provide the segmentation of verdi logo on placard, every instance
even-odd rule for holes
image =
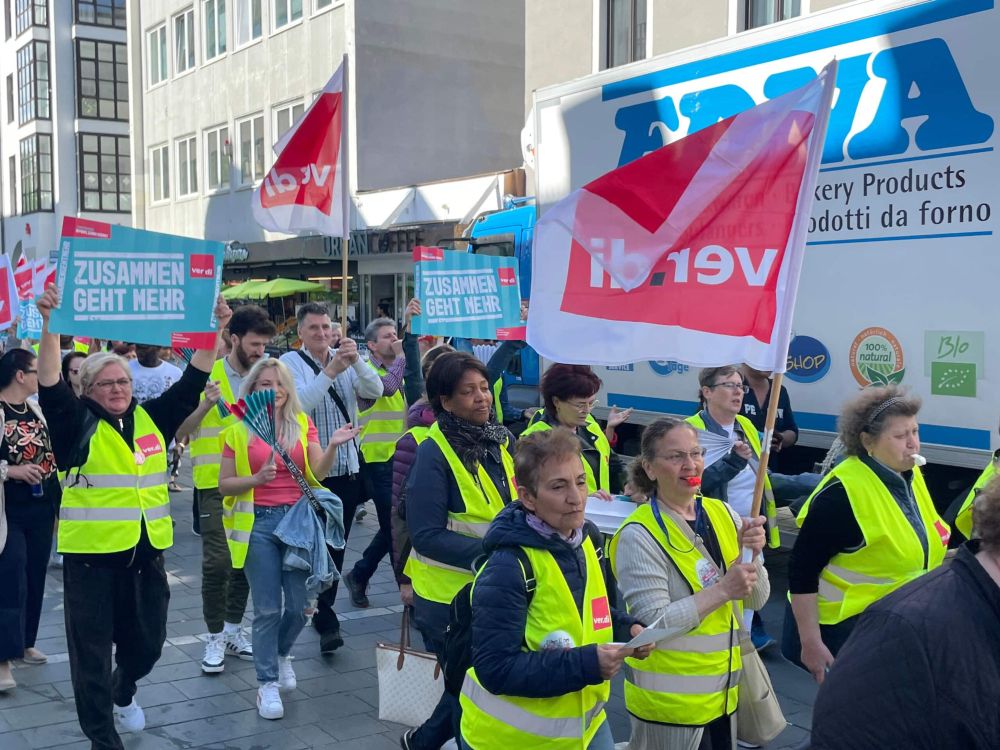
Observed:
[[[861,386],[897,384],[902,382],[905,372],[903,350],[897,338],[887,329],[880,327],[869,327],[859,333],[855,338],[850,348],[849,361],[852,373],[855,379]]]

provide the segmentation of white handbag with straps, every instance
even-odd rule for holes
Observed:
[[[424,723],[432,714],[444,691],[444,675],[435,655],[410,648],[409,619],[409,608],[405,608],[402,619],[402,630],[399,644],[377,643],[376,650],[379,696],[379,719],[415,727]]]

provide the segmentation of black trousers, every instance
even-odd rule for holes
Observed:
[[[360,475],[346,476],[325,477],[320,483],[339,497],[343,504],[343,518],[346,540],[349,536],[353,523],[356,509],[366,498],[363,481]],[[331,587],[320,594],[317,601],[317,610],[313,618],[314,627],[322,634],[338,630],[340,626],[335,610],[335,602],[339,585],[339,579]],[[331,555],[338,571],[343,573],[343,564],[346,550],[331,550]]]
[[[165,641],[169,592],[162,553],[150,560],[128,568],[103,568],[79,562],[67,555],[64,560],[64,606],[71,676],[79,722],[84,733],[92,741],[92,750],[123,750],[123,745],[114,725],[112,703],[123,707],[130,704],[136,692],[136,682],[151,672],[160,655]],[[112,644],[116,647],[114,658],[116,666],[112,672]]]
[[[370,483],[372,498],[374,502],[379,525],[378,530],[364,551],[362,557],[353,567],[353,574],[358,583],[366,587],[369,581],[376,571],[382,559],[390,553],[392,543],[391,526],[392,482],[393,478],[392,459],[382,462],[365,464],[366,477]]]
[[[7,501],[6,514],[8,525],[8,538],[0,558],[0,662],[21,658],[25,649],[35,647],[43,599],[46,573],[52,540],[55,510],[49,498],[33,498],[28,501]]]

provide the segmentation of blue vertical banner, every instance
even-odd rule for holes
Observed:
[[[33,299],[19,301],[20,305],[19,318],[17,332],[17,337],[22,340],[29,339],[37,341],[41,338],[42,318]]]
[[[445,250],[440,247],[415,247],[413,254],[416,272],[416,294],[421,302],[422,314],[413,318],[413,330],[418,334],[484,339],[523,339],[525,331],[521,316],[517,258],[500,257]]]
[[[214,304],[220,289],[224,243],[194,239],[67,217],[64,221],[59,247],[56,283],[61,293],[61,305],[51,315],[50,330],[58,333],[169,346],[174,332],[194,333],[215,331],[217,323],[214,314]]]

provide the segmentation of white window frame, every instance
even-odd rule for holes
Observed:
[[[203,63],[217,59],[227,54],[231,42],[228,25],[230,18],[229,12],[231,8],[227,6],[227,0],[201,0],[201,22]],[[209,34],[207,26],[209,17],[213,17],[215,22],[215,29],[214,38]],[[214,42],[216,49],[215,54],[210,54],[208,47],[210,42]],[[207,10],[211,2],[213,10]],[[220,14],[222,19],[220,24]]]
[[[212,194],[228,192],[232,187],[232,154],[231,127],[226,123],[203,131],[203,137],[205,165],[205,173],[204,190],[206,194]],[[213,137],[217,145],[217,157],[213,159],[210,151],[210,147]],[[212,186],[213,176],[217,176],[219,185]],[[217,174],[213,175],[213,170],[217,170]],[[224,178],[226,184],[221,184]]]
[[[146,31],[147,64],[147,84],[150,89],[164,83],[169,79],[170,68],[169,43],[166,23],[164,22]],[[158,79],[154,80],[154,64],[155,64],[159,75]],[[157,53],[155,58],[154,62],[154,53]]]
[[[289,102],[286,102],[272,109],[272,140],[274,145],[291,128],[304,113],[306,106],[304,100],[300,99]],[[283,129],[279,123],[279,118],[286,113],[288,114],[288,124]],[[296,115],[296,109],[300,109]]]
[[[179,76],[195,69],[197,65],[197,39],[194,7],[190,6],[171,17],[171,26],[173,46],[175,76]],[[181,25],[184,29],[178,29]]]
[[[336,7],[344,6],[345,0],[329,0],[328,4],[323,6],[319,5],[323,0],[309,0],[312,4],[312,15],[317,15],[328,11]]]
[[[177,198],[183,198],[198,195],[198,145],[196,133],[175,140],[175,146],[177,173],[176,178]]]
[[[239,177],[237,187],[245,188],[254,186],[262,180],[268,168],[266,149],[264,145],[267,141],[265,124],[266,120],[263,112],[258,112],[236,120],[234,130],[234,139],[237,146],[237,160]],[[251,152],[249,161],[251,174],[247,175],[243,168],[244,159],[243,146],[243,127],[246,123],[250,125],[250,146]],[[256,142],[260,142],[260,161],[261,169],[259,175],[254,168],[255,161],[254,146]],[[257,131],[258,120],[261,131],[258,135]]]
[[[265,11],[263,0],[234,0],[232,12],[233,26],[233,50],[243,49],[262,40],[266,30],[266,9]],[[255,2],[259,9],[261,30],[260,35],[256,37],[250,37],[245,41],[241,41],[239,23],[241,18],[240,11],[241,7],[251,8]],[[252,13],[247,17],[251,18],[249,31],[252,33]]]
[[[728,15],[728,32],[730,36],[747,31],[751,31],[755,29],[747,29],[746,8],[746,0],[729,0]],[[800,18],[807,15],[811,12],[810,4],[810,0],[799,0],[800,4],[800,11],[798,16],[793,17]],[[770,24],[754,28],[764,28]]]
[[[170,171],[169,144],[164,143],[150,148],[149,153],[149,166],[150,184],[149,193],[151,205],[165,203],[170,200]],[[160,184],[157,184],[157,167],[159,168]]]
[[[272,33],[276,33],[301,23],[306,14],[306,5],[309,0],[298,0],[300,6],[298,18],[291,18],[291,9],[292,3],[296,0],[272,0]],[[278,17],[278,11],[282,6],[285,10],[287,20],[283,23],[279,24]]]

